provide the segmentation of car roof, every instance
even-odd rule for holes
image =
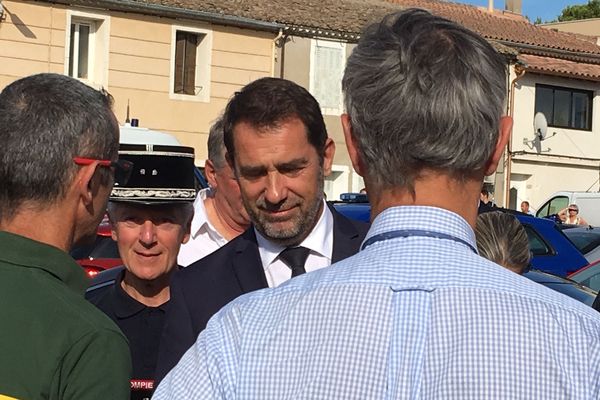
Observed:
[[[165,145],[181,146],[181,144],[177,138],[171,134],[140,127],[133,127],[126,125],[120,127],[120,144],[142,144]]]

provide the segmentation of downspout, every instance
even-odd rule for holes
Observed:
[[[507,143],[507,163],[505,171],[505,200],[504,207],[508,208],[510,197],[511,168],[512,160],[512,138],[513,134],[512,130]],[[514,120],[514,112],[515,90],[516,85],[517,81],[521,79],[526,73],[525,66],[522,62],[517,62],[514,66],[516,77],[512,81],[510,87],[510,91],[509,95],[510,99],[510,106],[508,115]]]
[[[280,29],[278,34],[276,38],[275,38],[273,42],[275,47],[281,48],[280,54],[279,65],[279,78],[284,78],[285,64],[285,46],[288,40],[288,34],[284,34],[282,29]]]

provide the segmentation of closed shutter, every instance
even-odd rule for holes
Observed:
[[[174,85],[174,93],[184,93],[184,69],[185,47],[185,32],[178,31],[176,34],[175,62]]]
[[[185,46],[185,54],[184,77],[183,86],[184,84],[184,93],[190,95],[196,95],[195,90],[196,60],[197,44],[198,36],[195,34],[187,33],[186,37]]]
[[[343,70],[343,47],[322,46],[316,43],[315,47],[313,64],[314,68],[313,72],[314,76],[313,79],[314,85],[313,90],[313,94],[319,102],[322,109],[338,110],[341,105],[341,81]]]
[[[174,88],[174,93],[196,95],[196,57],[199,38],[197,34],[189,32],[177,31],[176,36],[175,61]]]

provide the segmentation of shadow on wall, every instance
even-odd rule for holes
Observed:
[[[33,31],[30,30],[21,18],[20,19],[18,15],[12,13],[6,8],[4,8],[4,12],[9,16],[11,21],[15,26],[21,33],[21,34],[27,38],[31,39],[35,39],[37,38]]]

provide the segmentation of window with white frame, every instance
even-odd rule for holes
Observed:
[[[89,21],[72,21],[71,25],[70,40],[68,71],[69,76],[81,79],[87,79],[90,75],[90,67],[92,66],[89,62],[91,52],[93,56],[93,47],[94,23]],[[90,50],[90,43],[92,47]]]
[[[341,84],[345,64],[346,52],[345,43],[327,41],[313,39],[311,45],[310,72],[310,91],[320,104],[323,113],[337,115],[341,114],[343,109],[343,102]]]
[[[107,86],[109,23],[109,17],[107,16],[84,12],[70,11],[67,15],[67,31],[65,51],[65,74],[83,81],[96,87]]]
[[[170,91],[171,97],[179,100],[209,101],[210,97],[210,71],[212,40],[212,31],[205,29],[173,26],[172,35],[171,68]]]

